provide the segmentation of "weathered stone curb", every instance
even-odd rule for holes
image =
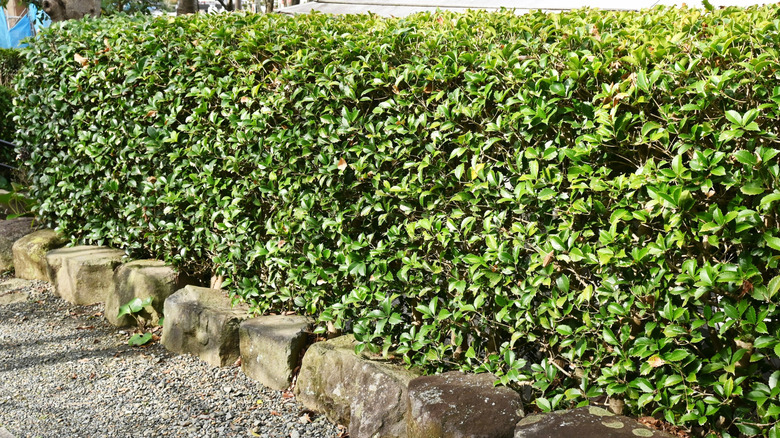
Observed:
[[[449,372],[443,374],[416,378],[409,383],[408,392],[407,435],[422,438],[444,437],[449,438],[469,437],[478,438],[513,438],[517,421],[523,417],[522,401],[518,393],[507,387],[494,387],[494,382],[499,379],[491,374],[467,374],[459,372]]]
[[[410,381],[420,374],[399,366],[372,360],[356,355],[354,351],[354,338],[350,336],[343,336],[328,341],[316,343],[310,346],[303,359],[295,390],[298,401],[308,408],[325,414],[331,421],[348,426],[352,438],[372,437],[401,438],[407,436],[405,415],[408,409],[407,387]]]
[[[330,421],[348,426],[352,438],[466,438],[537,438],[562,436],[631,438],[636,437],[671,438],[666,434],[650,429],[629,418],[616,416],[596,406],[523,417],[520,396],[509,388],[494,388],[495,375],[469,375],[457,372],[421,377],[416,371],[354,353],[355,342],[353,336],[344,336],[311,345],[301,361],[300,357],[312,325],[311,319],[298,316],[267,316],[248,319],[248,307],[241,305],[234,307],[224,291],[188,285],[177,290],[187,279],[178,277],[174,270],[159,261],[143,260],[120,265],[125,252],[105,247],[83,246],[48,250],[64,243],[52,230],[42,230],[16,240],[12,248],[19,276],[53,281],[58,295],[75,304],[106,303],[105,317],[114,324],[126,324],[115,317],[120,306],[135,298],[155,297],[153,309],[141,316],[154,323],[165,313],[162,342],[172,352],[194,354],[213,366],[232,365],[240,356],[245,374],[267,386],[278,389],[287,389],[300,359],[300,371],[295,389],[298,401],[311,410],[325,414]],[[0,292],[15,289],[20,279],[0,284]],[[10,303],[27,297],[8,294]],[[10,436],[0,427],[0,438]]]
[[[120,307],[137,298],[142,300],[152,297],[151,307],[140,312],[136,317],[157,326],[163,316],[165,300],[176,291],[186,286],[175,269],[158,260],[137,260],[120,265],[114,272],[114,293],[108,293],[105,303],[105,317],[112,324],[116,326],[126,326],[135,325],[136,321],[133,317],[125,315],[117,319]]]
[[[115,269],[120,263],[125,254],[123,251],[106,247],[88,246],[76,246],[49,251],[46,255],[48,276],[54,284],[56,293],[68,302],[79,305],[88,305],[106,302],[107,295],[114,292],[113,274]]]
[[[12,248],[14,243],[19,239],[35,230],[32,226],[33,218],[23,217],[10,220],[5,220],[0,223],[0,272],[12,270],[14,266],[14,260]]]
[[[650,429],[634,420],[621,416],[617,416],[605,409],[593,406],[570,410],[558,411],[546,414],[536,414],[525,417],[518,423],[513,438],[538,438],[556,436],[576,436],[580,438],[600,438],[604,437],[617,438],[633,438],[640,437],[663,438],[671,438],[668,434]]]
[[[280,315],[255,318],[244,321],[239,328],[241,363],[243,373],[251,378],[270,388],[281,390],[287,389],[291,384],[294,372],[299,363],[301,353],[306,345],[308,335],[311,331],[313,322],[310,318],[299,316],[285,316]]]
[[[248,307],[241,305],[233,307],[229,298],[225,296],[224,291],[193,286],[187,286],[165,299],[165,322],[161,341],[165,347],[171,351],[182,354],[187,353],[195,355],[213,366],[225,366],[233,364],[240,357],[239,348],[239,324],[248,318]]]
[[[49,251],[60,248],[66,244],[66,240],[51,229],[45,229],[33,232],[17,240],[12,247],[15,273],[15,277],[30,280],[34,280],[51,281],[48,275],[46,259],[46,255]]]

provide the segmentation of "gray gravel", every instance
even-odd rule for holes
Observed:
[[[194,357],[173,355],[157,342],[147,347],[128,347],[127,342],[132,333],[111,327],[102,316],[102,305],[74,306],[53,295],[49,283],[33,282],[23,285],[16,284],[11,293],[29,294],[23,302],[0,305],[0,432],[4,428],[15,437],[268,437],[313,438],[346,436],[345,431],[297,404],[291,393],[271,390],[247,378],[237,366],[214,368]],[[9,291],[2,291],[0,295],[10,296]]]

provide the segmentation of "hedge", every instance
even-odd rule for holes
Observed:
[[[780,351],[778,190],[778,118],[780,111],[780,8],[772,7],[712,11],[661,9],[633,12],[508,13],[422,14],[403,19],[383,19],[370,15],[337,17],[314,14],[295,18],[238,14],[154,19],[137,17],[73,22],[54,26],[25,51],[28,61],[17,83],[18,142],[27,161],[39,219],[80,241],[127,248],[136,255],[162,258],[191,271],[225,276],[224,286],[258,313],[294,311],[317,316],[319,329],[354,333],[363,349],[431,371],[450,369],[495,373],[506,386],[529,387],[540,410],[560,409],[609,399],[630,414],[652,415],[697,431],[778,437],[780,430]]]

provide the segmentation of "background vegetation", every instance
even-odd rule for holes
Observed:
[[[4,140],[8,142],[13,142],[15,135],[15,125],[13,121],[13,100],[15,93],[11,85],[13,79],[22,65],[24,59],[18,50],[10,49],[0,49],[0,140]],[[8,145],[0,145],[0,163],[15,167],[17,166],[16,154],[13,148]],[[0,188],[6,189],[11,187],[9,181],[16,179],[14,173],[11,169],[0,166]]]
[[[293,310],[317,316],[321,328],[353,332],[364,348],[431,370],[450,368],[495,372],[506,385],[531,387],[541,410],[560,409],[608,396],[629,413],[653,414],[677,424],[734,434],[778,436],[780,412],[780,350],[777,122],[780,110],[780,19],[777,6],[758,9],[676,10],[607,13],[584,10],[561,14],[441,13],[386,20],[373,16],[336,17],[313,15],[294,18],[240,14],[154,19],[136,17],[85,21],[54,27],[24,52],[29,61],[15,86],[20,96],[15,115],[40,220],[81,241],[112,245],[170,261],[192,271],[224,275],[227,288],[259,312]]]

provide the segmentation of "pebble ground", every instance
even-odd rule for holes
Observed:
[[[312,438],[347,437],[346,430],[309,411],[297,403],[291,392],[271,390],[247,378],[237,366],[221,368],[212,367],[194,357],[170,354],[158,341],[146,347],[131,347],[126,344],[132,333],[114,328],[103,319],[102,306],[74,306],[55,296],[47,282],[33,282],[2,294],[16,293],[28,295],[23,302],[0,305],[0,432],[4,428],[15,437],[221,437]]]

